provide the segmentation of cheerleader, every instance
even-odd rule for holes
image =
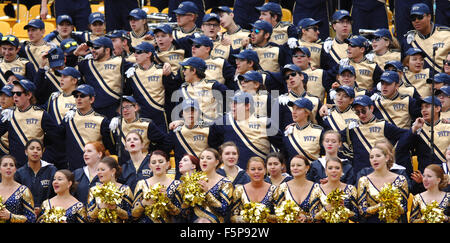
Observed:
[[[131,217],[131,210],[132,206],[133,196],[131,189],[127,185],[121,184],[116,181],[116,178],[120,177],[121,169],[118,163],[114,158],[110,157],[104,157],[99,163],[97,167],[97,175],[99,179],[102,184],[92,187],[89,192],[88,199],[88,203],[87,207],[89,220],[92,222],[100,222],[99,211],[102,209],[116,210],[118,217],[111,223],[116,223],[127,222]],[[120,204],[109,204],[102,202],[99,197],[94,197],[94,193],[98,187],[100,187],[104,185],[109,182],[112,182],[123,194]]]
[[[233,197],[231,222],[236,223],[248,223],[241,215],[241,213],[245,204],[248,203],[254,202],[262,204],[269,209],[270,213],[266,219],[269,222],[276,222],[274,215],[275,194],[274,193],[277,187],[275,185],[268,183],[264,181],[264,177],[266,170],[264,160],[259,157],[251,157],[247,164],[247,172],[250,178],[250,182],[243,185],[237,185],[233,193]]]
[[[449,221],[448,215],[450,206],[450,193],[443,191],[448,185],[448,177],[444,174],[444,170],[440,166],[436,164],[431,164],[426,167],[423,174],[423,184],[426,190],[425,192],[417,194],[414,197],[411,212],[410,223],[424,223],[425,221],[421,219],[423,215],[421,210],[425,210],[428,205],[433,202],[437,202],[438,206],[443,212],[448,214],[444,216],[444,223]]]
[[[291,200],[295,202],[300,208],[304,213],[300,215],[297,219],[298,222],[312,222],[312,218],[310,214],[311,205],[310,202],[311,194],[312,190],[320,185],[306,179],[306,175],[311,166],[309,161],[304,155],[298,155],[291,159],[290,165],[290,169],[293,177],[293,179],[287,182],[283,182],[276,190],[276,202],[277,206],[281,205],[283,201],[287,200]]]
[[[5,155],[0,160],[0,173],[1,177],[0,186],[0,196],[2,200],[0,204],[6,206],[0,210],[0,222],[21,223],[32,223],[36,220],[36,216],[34,212],[34,203],[32,194],[28,187],[15,181],[14,178],[17,169],[16,166],[16,161],[14,157],[10,155]]]
[[[143,179],[138,182],[135,189],[134,196],[135,199],[133,203],[132,215],[133,219],[140,223],[169,223],[174,222],[175,218],[172,216],[177,216],[181,211],[181,196],[178,189],[181,183],[179,180],[174,180],[167,175],[167,171],[170,167],[169,158],[166,153],[160,150],[156,150],[151,153],[149,166],[153,173],[153,176],[147,179]],[[155,203],[153,199],[144,199],[144,194],[150,190],[154,186],[158,183],[163,186],[160,193],[166,194],[169,200],[169,204],[167,206],[168,212],[167,216],[161,217],[154,219],[145,213],[146,207],[151,206]]]
[[[59,170],[55,173],[53,182],[52,183],[56,196],[43,202],[42,207],[41,214],[38,218],[37,222],[43,223],[45,218],[45,212],[53,208],[60,207],[65,210],[65,215],[66,219],[63,223],[85,223],[87,219],[87,214],[86,209],[83,203],[79,201],[74,197],[72,195],[76,188],[77,184],[73,173],[66,169],[62,169],[64,170]]]
[[[200,167],[199,160],[198,158],[194,156],[189,154],[185,154],[182,158],[179,163],[178,169],[181,175],[190,175],[193,173],[201,170]]]
[[[217,173],[223,176],[232,181],[234,187],[238,184],[242,185],[250,182],[250,178],[246,171],[237,165],[239,156],[239,152],[238,148],[234,142],[228,141],[223,144],[219,147],[219,151],[221,155],[222,162],[222,166],[218,169],[217,168]]]
[[[327,183],[318,186],[312,191],[310,200],[311,204],[311,214],[315,221],[324,221],[323,214],[328,211],[332,210],[332,204],[327,202],[327,196],[332,192],[337,189],[343,191],[346,196],[344,200],[344,207],[350,210],[349,215],[349,219],[353,221],[353,222],[358,221],[359,209],[356,198],[357,196],[357,190],[353,185],[347,184],[341,182],[341,178],[343,174],[343,162],[339,158],[335,157],[330,157],[326,159],[325,172],[327,176]]]
[[[382,222],[378,217],[379,210],[382,205],[382,203],[378,201],[377,197],[384,186],[389,183],[400,191],[401,197],[401,215],[397,222],[407,222],[406,214],[407,208],[408,186],[407,179],[403,176],[389,171],[389,168],[394,164],[394,157],[392,152],[385,146],[374,146],[370,153],[370,164],[375,171],[366,176],[361,177],[358,182],[357,196],[361,214],[361,222],[374,223],[378,223]]]

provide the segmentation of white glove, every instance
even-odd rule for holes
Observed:
[[[381,82],[378,82],[377,86],[376,87],[378,91],[381,91]]]
[[[117,129],[119,121],[119,118],[117,117],[113,117],[115,118],[112,118],[109,125],[110,131],[113,131]]]
[[[201,34],[197,32],[194,33],[194,38],[198,38],[201,37]]]
[[[93,55],[91,53],[86,55],[85,55],[84,59],[93,59]]]
[[[357,122],[353,121],[349,123],[349,129],[351,129],[355,128],[359,126]]]
[[[329,93],[331,101],[332,100],[334,100],[336,96],[336,92],[337,93],[334,89],[331,89]]]
[[[287,105],[290,100],[288,96],[286,95],[282,95],[278,97],[278,101],[280,105]]]
[[[57,92],[53,92],[51,95],[51,100],[55,100],[60,94],[60,93],[58,90]]]
[[[365,56],[368,60],[373,62],[375,55],[372,51],[371,53],[366,54]]]
[[[13,115],[13,110],[11,109],[3,109],[1,112],[2,117],[1,120],[3,122],[7,121],[11,121],[11,119]]]
[[[349,66],[349,62],[350,62],[349,58],[344,58],[340,60],[339,63],[340,66]]]
[[[289,125],[285,131],[284,130],[284,135],[287,136],[288,136],[293,133],[294,127],[295,126],[291,125],[290,126]]]
[[[331,38],[327,38],[329,39],[326,39],[323,45],[323,47],[327,54],[328,53],[329,53],[331,49],[333,40]]]
[[[381,97],[381,95],[377,93],[375,93],[370,97],[372,101],[376,101],[380,99]]]
[[[134,67],[130,67],[125,73],[127,78],[131,78],[135,73],[135,69]]]
[[[75,114],[75,109],[72,109],[70,110],[66,113],[64,117],[64,121],[67,122],[71,120],[71,118],[72,120]]]
[[[289,47],[292,49],[296,47],[298,47],[297,42],[298,40],[295,38],[291,37],[290,39],[289,37],[287,42]]]

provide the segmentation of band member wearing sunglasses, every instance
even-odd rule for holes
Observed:
[[[45,29],[45,25],[43,21],[39,19],[31,19],[28,24],[23,27],[27,31],[29,42],[24,42],[23,46],[20,50],[19,55],[22,57],[27,58],[31,63],[32,61],[36,73],[39,68],[46,65],[46,60],[42,57],[52,48],[57,46],[44,40]]]
[[[312,123],[316,124],[321,125],[322,120],[318,112],[318,109],[323,106],[319,98],[308,93],[306,89],[306,84],[308,77],[308,75],[302,71],[299,67],[293,64],[288,64],[283,67],[283,73],[286,84],[289,91],[288,93],[284,94],[279,97],[280,111],[282,116],[280,119],[280,129],[284,130],[286,126],[294,122],[292,119],[292,108],[287,106],[289,101],[293,102],[300,98],[306,98],[310,100],[313,105],[309,114],[309,119]]]
[[[93,59],[85,59],[78,63],[79,70],[85,80],[85,82],[93,87],[97,96],[93,105],[94,110],[110,119],[117,115],[117,109],[119,105],[120,96],[125,86],[122,82],[123,77],[121,71],[121,65],[124,65],[123,70],[128,70],[133,64],[126,61],[122,61],[122,57],[113,56],[113,45],[111,39],[104,37],[100,37],[93,41],[81,44],[73,53],[77,56],[83,56],[88,54],[88,48],[92,54]]]
[[[389,30],[385,28],[377,29],[374,34],[374,38],[372,40],[372,45],[373,51],[367,54],[366,53],[366,58],[376,63],[381,67],[384,67],[385,63],[389,61],[400,61],[401,57],[400,49],[400,45],[397,39],[393,37]]]
[[[7,35],[0,38],[0,45],[2,53],[2,58],[0,58],[0,78],[2,82],[0,82],[0,87],[2,87],[8,83],[8,79],[6,73],[9,70],[16,74],[23,76],[30,80],[33,80],[35,75],[35,70],[31,62],[25,58],[19,57],[18,54],[21,49],[19,39],[15,36],[11,35]]]
[[[443,71],[441,72],[445,72],[445,73],[450,75],[450,50],[447,54],[446,58],[445,59],[444,61],[443,59]]]
[[[274,43],[269,41],[272,35],[273,27],[269,22],[263,20],[259,20],[252,24],[253,28],[250,37],[250,47],[245,43],[249,40],[244,41],[245,48],[250,48],[257,52],[260,61],[260,65],[263,70],[273,72],[280,72],[281,69],[285,64],[292,63],[286,49]]]
[[[288,40],[288,38],[293,38],[294,40],[297,36],[297,30],[296,26],[287,21],[281,21],[282,17],[282,8],[280,4],[273,2],[268,2],[260,7],[256,7],[260,12],[259,20],[263,20],[268,22],[273,26],[273,31],[269,42],[272,42],[281,45],[285,44]]]
[[[298,41],[291,45],[290,44],[290,48],[299,46],[303,46],[308,48],[310,52],[310,62],[311,68],[316,69],[320,67],[320,60],[322,50],[322,46],[319,42],[319,36],[320,32],[319,30],[319,26],[322,26],[322,22],[319,20],[315,20],[311,18],[303,18],[298,22],[297,27],[299,28]]]
[[[450,50],[450,45],[448,45],[448,40],[450,37],[449,27],[445,26],[438,26],[431,22],[432,18],[430,7],[423,3],[416,3],[411,8],[409,17],[414,29],[409,31],[405,36],[407,37],[402,44],[402,54],[405,55],[407,50],[412,47],[421,49],[425,53],[424,64],[426,68],[435,69],[436,73],[443,69],[442,65],[443,61]],[[435,56],[433,59],[433,49],[436,48],[435,52]]]
[[[409,136],[408,130],[399,128],[396,126],[384,120],[377,119],[373,113],[375,105],[369,96],[361,95],[356,97],[352,105],[353,109],[359,120],[358,122],[351,122],[346,129],[340,132],[342,137],[342,141],[347,144],[350,149],[352,149],[354,155],[353,164],[354,173],[357,174],[362,169],[370,166],[370,162],[369,157],[371,148],[373,147],[375,142],[381,138],[386,137],[392,144],[396,144],[400,139],[403,143],[407,142],[402,138]],[[409,155],[406,144],[402,146],[399,144],[396,149],[396,162],[406,168],[406,163],[411,163],[410,157],[405,155]]]
[[[96,94],[93,87],[86,84],[81,84],[72,93],[76,102],[76,109],[72,109],[66,113],[59,127],[61,135],[65,138],[59,142],[64,141],[66,160],[69,170],[73,171],[84,166],[85,164],[83,156],[84,147],[86,143],[94,141],[101,141],[110,152],[114,152],[110,134],[110,130],[109,126],[110,122],[105,116],[95,112],[92,106],[96,98]]]
[[[23,78],[22,80],[13,82],[14,86],[11,92],[13,95],[15,106],[13,109],[6,109],[2,111],[2,117],[0,125],[0,136],[8,132],[10,154],[16,158],[18,163],[18,167],[23,166],[27,161],[27,157],[25,153],[26,142],[33,138],[38,138],[41,142],[45,141],[46,149],[43,154],[43,159],[49,162],[54,163],[57,168],[66,168],[67,166],[62,163],[61,143],[62,139],[58,132],[57,124],[46,111],[37,106],[34,106],[35,100],[34,94],[36,87],[34,83]]]

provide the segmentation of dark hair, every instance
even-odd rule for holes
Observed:
[[[77,187],[79,183],[79,182],[75,180],[75,176],[74,175],[70,170],[66,169],[62,169],[55,172],[61,172],[66,177],[69,182],[72,182],[72,184],[69,190],[72,195],[76,192]]]
[[[41,140],[36,138],[34,138],[29,140],[28,140],[26,144],[25,149],[29,149],[28,148],[31,144],[31,143],[35,142],[39,143],[39,144],[41,147],[42,150],[44,148],[43,144]]]
[[[205,149],[200,153],[200,156],[206,151],[213,153],[216,160],[220,161],[219,162],[216,167],[217,169],[220,166],[221,156],[217,150],[213,148],[209,147]]]
[[[278,152],[270,152],[265,161],[267,167],[267,162],[269,159],[270,158],[274,157],[278,159],[279,160],[281,164],[286,164],[286,161],[283,155],[284,154],[282,154]]]
[[[8,158],[13,160],[14,164],[14,165],[17,169],[17,161],[15,157],[11,155],[5,155],[1,157],[0,160],[0,166],[1,164],[3,161],[3,160]]]
[[[291,161],[296,158],[303,160],[305,163],[305,165],[310,166],[311,166],[311,164],[309,160],[303,155],[299,154],[298,154],[292,158]]]
[[[149,157],[151,158],[154,155],[159,155],[165,158],[167,162],[168,161],[169,161],[170,158],[169,157],[164,151],[160,150],[154,150],[150,155]]]
[[[200,79],[204,79],[206,76],[206,75],[205,71],[202,71],[198,69],[194,69],[196,70],[196,74]]]
[[[108,156],[106,156],[100,160],[100,163],[104,163],[105,164],[111,169],[116,169],[115,177],[116,179],[119,178],[122,172],[122,169],[118,163],[117,160],[112,157]]]
[[[191,162],[191,163],[195,165],[195,169],[196,171],[200,171],[201,170],[199,162],[199,160],[196,156],[189,154],[184,154],[182,157],[182,158],[186,156],[188,156]]]
[[[271,17],[274,17],[276,14],[276,21],[277,23],[281,21],[282,17],[281,15],[275,12],[271,11],[270,12]]]

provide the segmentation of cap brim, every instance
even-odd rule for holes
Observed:
[[[105,20],[101,18],[97,18],[93,19],[91,22],[90,20],[90,24],[94,24],[92,23],[99,21],[103,23],[105,23]]]
[[[186,14],[187,12],[183,10],[179,9],[177,9],[173,11],[175,14]]]
[[[49,62],[50,67],[55,67],[64,66],[65,62],[64,64],[64,60],[59,60],[55,61]]]

